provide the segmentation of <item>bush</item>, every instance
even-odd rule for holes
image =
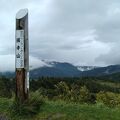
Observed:
[[[69,93],[70,95],[70,90],[69,86],[64,82],[63,81],[59,82],[56,86],[55,84],[56,91],[58,94],[56,97],[56,98],[65,100],[69,100],[70,96]]]
[[[97,96],[97,101],[100,102],[101,102],[110,107],[115,107],[120,105],[120,99],[119,95],[111,92],[104,92],[102,91],[98,93]]]
[[[43,104],[43,100],[42,97],[38,91],[30,93],[29,99],[25,101],[23,102],[25,103],[20,103],[18,100],[14,99],[13,104],[12,102],[12,106],[11,104],[9,111],[10,109],[10,114],[13,116],[32,116],[38,113],[42,104]]]
[[[60,82],[56,85],[55,85],[57,93],[58,93],[56,97],[54,98],[59,99],[61,99],[66,101],[79,102],[83,103],[83,102],[87,103],[85,102],[92,102],[93,103],[96,98],[94,97],[96,96],[90,95],[90,93],[86,86],[82,86],[81,88],[77,85],[73,84],[69,87],[66,83],[61,81],[62,82]]]
[[[82,86],[80,89],[79,101],[82,102],[89,102],[90,94],[90,93],[86,86]]]

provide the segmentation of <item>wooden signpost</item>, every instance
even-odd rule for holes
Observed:
[[[29,85],[29,48],[28,31],[28,10],[26,9],[21,9],[16,15],[16,24],[15,41],[15,48],[16,46],[15,53],[15,57],[16,55],[15,59],[16,75],[16,97],[20,102],[24,102],[24,100],[28,99]]]

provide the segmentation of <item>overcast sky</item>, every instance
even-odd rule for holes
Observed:
[[[90,65],[101,66],[113,64],[120,64],[120,0],[35,0],[9,0],[11,1],[5,0],[0,0],[0,71],[13,70],[15,69],[15,16],[19,9],[28,8],[29,12],[29,30],[30,52],[30,66],[34,67],[38,67],[44,64],[41,60],[43,59],[48,60],[52,60],[64,62],[69,62],[75,65]]]

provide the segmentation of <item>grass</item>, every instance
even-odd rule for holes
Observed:
[[[46,100],[44,104],[41,106],[41,110],[38,113],[38,114],[31,118],[23,117],[24,116],[15,117],[13,116],[12,120],[48,120],[46,119],[55,120],[120,120],[120,108],[109,108],[102,104],[98,104],[100,103],[93,105],[84,104],[66,103],[62,101],[50,101]],[[5,114],[9,116],[9,103],[10,105],[12,101],[8,99],[2,98],[0,98],[0,114]]]
[[[6,98],[0,98],[0,114],[3,113],[7,113],[8,112],[8,108],[10,104],[11,100]]]
[[[119,120],[120,118],[120,108],[114,108],[116,109],[109,108],[105,106],[100,104],[101,105],[97,104],[93,105],[81,104],[68,103],[68,104],[64,102],[56,101],[58,102],[49,101],[48,100],[44,106],[43,105],[42,111],[39,115],[39,118],[43,117],[44,118],[48,118],[51,114],[55,119],[55,115],[56,117],[60,114],[62,118],[58,118],[54,120],[62,120],[60,119],[65,120]]]

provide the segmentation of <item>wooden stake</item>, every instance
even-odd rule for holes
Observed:
[[[16,37],[15,35],[16,41],[16,60],[15,58],[16,66],[16,97],[19,101],[23,102],[28,98],[29,86],[29,49],[28,32],[28,11],[27,9],[23,9],[19,11],[16,15]]]

